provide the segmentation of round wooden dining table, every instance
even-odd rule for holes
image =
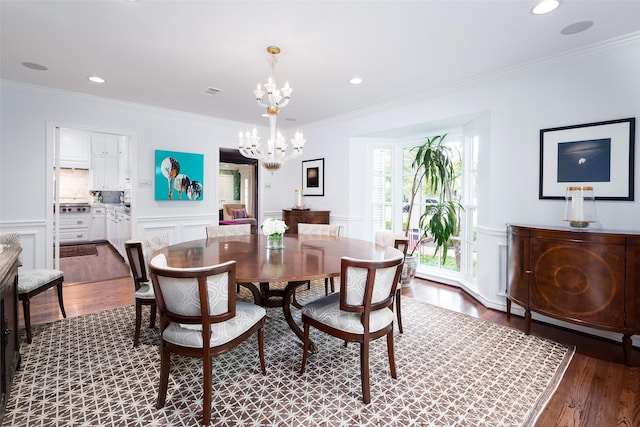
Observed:
[[[315,235],[283,235],[284,249],[267,249],[267,237],[260,234],[247,235],[215,237],[171,245],[157,252],[165,255],[168,267],[181,268],[192,268],[216,265],[232,260],[236,261],[236,282],[248,288],[252,293],[256,304],[268,307],[282,307],[285,319],[294,333],[302,340],[303,333],[292,317],[291,305],[299,307],[295,299],[295,289],[309,281],[340,276],[342,257],[371,260],[384,260],[385,248],[370,241],[346,237]],[[271,289],[269,283],[286,282],[284,289]]]

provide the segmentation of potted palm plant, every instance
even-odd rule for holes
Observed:
[[[409,203],[407,227],[405,235],[409,236],[411,219],[415,198],[419,191],[426,191],[436,196],[436,199],[425,205],[424,211],[420,213],[419,226],[421,232],[414,247],[408,252],[405,262],[406,278],[402,279],[410,281],[414,274],[417,263],[417,251],[421,244],[432,241],[435,243],[435,255],[441,248],[443,252],[443,259],[446,260],[448,248],[451,244],[451,238],[456,232],[459,223],[458,214],[462,207],[454,198],[452,189],[456,178],[455,168],[450,149],[444,142],[447,134],[427,138],[423,144],[412,149],[415,153],[412,168],[414,172]]]

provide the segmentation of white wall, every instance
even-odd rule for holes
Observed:
[[[504,307],[504,298],[499,283],[503,265],[500,260],[506,222],[562,226],[563,201],[538,199],[539,154],[539,130],[545,128],[640,116],[640,41],[631,39],[625,42],[515,71],[433,93],[416,95],[413,99],[300,127],[308,141],[302,156],[284,165],[280,171],[272,173],[260,169],[260,211],[263,216],[279,216],[280,210],[292,206],[295,188],[300,188],[302,176],[301,160],[325,158],[325,197],[306,197],[305,202],[315,209],[330,210],[332,222],[343,226],[347,236],[368,238],[365,164],[367,143],[377,134],[393,129],[421,126],[425,129],[438,127],[456,117],[457,125],[478,128],[482,135],[480,161],[478,288],[471,291],[489,307]],[[154,179],[154,149],[205,153],[205,193],[203,202],[156,202],[151,188],[137,188],[136,205],[137,227],[133,234],[155,229],[170,231],[172,242],[204,237],[204,224],[215,220],[218,211],[216,179],[219,147],[234,147],[237,131],[247,126],[237,123],[60,92],[20,86],[3,81],[1,103],[0,229],[4,230],[35,230],[33,236],[42,236],[47,208],[45,201],[46,123],[52,121],[128,132],[135,135],[137,150],[137,182]],[[598,202],[599,228],[640,231],[640,202]],[[635,163],[640,165],[640,150],[636,150]],[[634,186],[639,187],[640,173],[636,173]],[[44,263],[43,257],[37,253],[35,263]]]
[[[238,129],[246,128],[245,124],[69,93],[22,85],[4,81],[1,86],[0,195],[0,230],[24,233],[28,230],[37,230],[37,236],[53,235],[47,228],[47,218],[51,210],[49,188],[45,185],[49,162],[46,144],[51,144],[48,128],[54,123],[88,129],[112,131],[133,136],[134,148],[133,193],[134,237],[156,231],[169,231],[171,243],[205,237],[204,226],[216,221],[218,217],[217,174],[220,147],[235,147]],[[156,149],[178,151],[204,154],[204,196],[202,201],[171,202],[154,200],[154,186],[141,188],[138,184],[142,181],[155,182],[154,153]],[[44,249],[24,256],[25,266],[40,267],[52,265]],[[45,248],[43,239],[34,246]]]
[[[640,40],[634,39],[597,50],[566,56],[558,60],[539,64],[438,93],[417,96],[412,101],[303,127],[308,143],[302,159],[325,157],[325,197],[312,201],[315,207],[332,210],[332,222],[346,222],[347,235],[369,239],[370,231],[366,220],[368,201],[366,197],[367,178],[364,173],[368,141],[375,141],[375,134],[388,135],[389,129],[441,127],[446,121],[469,128],[476,127],[481,135],[479,175],[478,286],[470,291],[487,306],[501,308],[505,305],[503,281],[505,233],[506,223],[518,223],[563,226],[564,201],[538,199],[539,156],[539,129],[640,116]],[[640,231],[640,195],[635,202],[597,202],[599,222],[593,228]],[[300,179],[300,161],[293,169],[287,168],[288,182],[295,183]],[[640,188],[640,171],[635,171],[635,187]],[[640,165],[640,150],[636,149],[635,163]],[[287,186],[287,194],[291,194],[296,187],[292,184]]]

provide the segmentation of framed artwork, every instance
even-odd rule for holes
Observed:
[[[545,129],[540,130],[539,199],[564,199],[567,186],[593,186],[596,200],[615,200],[634,201],[634,156],[635,118],[616,120]]]
[[[302,161],[302,188],[304,196],[324,196],[324,158]]]
[[[156,150],[155,153],[155,200],[172,200],[176,201],[199,200],[203,200],[204,155],[198,154]]]

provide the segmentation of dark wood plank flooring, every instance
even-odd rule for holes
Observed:
[[[627,427],[640,426],[640,350],[634,348],[631,368],[622,364],[622,349],[620,344],[541,323],[533,322],[532,334],[576,347],[576,353],[559,387],[538,420],[536,426],[541,427],[553,426],[594,427],[623,426]],[[403,295],[433,304],[497,324],[523,329],[524,321],[521,317],[513,315],[507,320],[505,313],[486,308],[472,297],[457,288],[423,280],[415,279],[412,287],[403,289]],[[65,308],[69,317],[77,316],[126,305],[133,304],[133,285],[130,278],[119,278],[91,283],[79,283],[64,287]],[[32,298],[32,324],[47,323],[61,318],[54,289]],[[97,268],[121,272],[123,260],[112,251],[103,251],[104,256],[83,260],[83,269]],[[97,265],[86,265],[87,262],[97,262]]]

